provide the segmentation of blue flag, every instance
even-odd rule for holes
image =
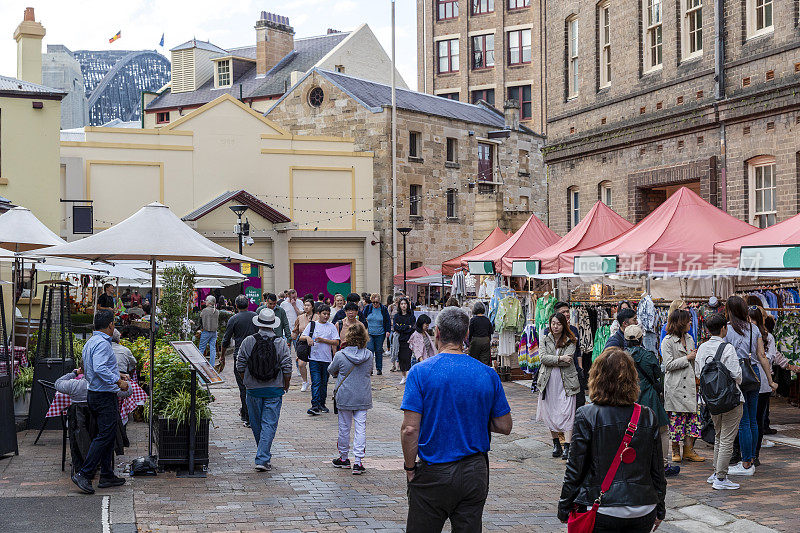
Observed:
[[[159,46],[162,47],[164,46],[164,33],[162,33],[162,36],[160,40]]]

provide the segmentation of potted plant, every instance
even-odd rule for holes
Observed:
[[[30,402],[34,376],[34,368],[29,366],[21,369],[13,384],[14,408],[15,416],[27,416],[29,411]]]

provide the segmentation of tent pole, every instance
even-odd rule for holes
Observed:
[[[151,262],[151,291],[150,314],[150,336],[149,359],[150,364],[149,371],[149,392],[150,396],[149,407],[148,457],[153,455],[153,409],[154,387],[154,353],[155,333],[156,285],[156,261],[154,258]]]

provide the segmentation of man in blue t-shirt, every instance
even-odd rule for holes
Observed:
[[[490,367],[464,353],[462,348],[468,332],[469,318],[460,308],[451,307],[443,310],[437,317],[436,338],[439,354],[413,366],[408,375],[401,407],[404,411],[401,440],[408,483],[409,509],[407,523],[407,532],[440,531],[449,517],[453,531],[481,531],[483,509],[488,492],[489,474],[487,453],[490,447],[490,432],[509,434],[512,428],[510,408],[497,373]]]

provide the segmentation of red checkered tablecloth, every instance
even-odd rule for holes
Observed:
[[[131,381],[129,385],[132,391],[131,395],[119,401],[120,413],[123,423],[127,423],[128,417],[139,405],[143,405],[149,397],[144,391],[136,382]],[[63,393],[57,392],[45,417],[56,417],[61,415],[72,403],[71,399]]]
[[[14,358],[15,356],[14,371],[15,377],[18,375],[22,367],[28,366],[28,361],[26,353],[26,348],[23,346],[14,346]],[[7,371],[5,359],[5,348],[0,344],[0,373],[6,373]]]

